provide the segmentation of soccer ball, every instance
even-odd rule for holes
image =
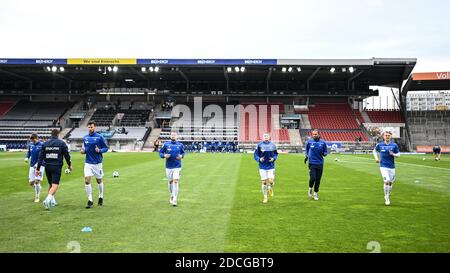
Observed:
[[[423,158],[423,161],[427,160],[425,159],[427,158]]]
[[[118,171],[114,171],[113,173],[113,177],[116,178],[120,177],[119,176],[119,172]]]
[[[67,175],[71,173],[70,169],[66,168],[64,172],[65,172],[66,176]]]
[[[338,158],[333,159],[336,161],[338,161]]]

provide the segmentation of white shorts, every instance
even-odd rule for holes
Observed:
[[[91,177],[93,176],[97,179],[102,179],[104,175],[102,165],[102,163],[94,164],[85,163],[84,168],[84,176],[87,177]]]
[[[169,181],[176,180],[180,179],[181,173],[181,168],[176,168],[170,169],[166,168],[166,176]]]
[[[380,167],[381,174],[383,178],[384,183],[385,182],[389,181],[390,182],[394,182],[395,180],[395,169],[388,168],[382,167]]]
[[[36,167],[38,166],[33,166],[35,167],[30,167],[29,172],[29,181],[30,183],[36,181],[34,180],[38,180],[42,181],[43,180],[43,176],[45,169],[45,167],[43,166],[40,167],[40,176],[36,176],[35,173]]]
[[[273,169],[268,170],[260,169],[259,168],[260,177],[261,175],[261,180],[274,179],[275,175],[275,170]]]

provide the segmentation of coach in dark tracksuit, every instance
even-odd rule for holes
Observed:
[[[318,195],[322,174],[323,173],[324,157],[328,154],[326,142],[320,139],[320,134],[317,129],[312,132],[312,138],[307,143],[306,147],[305,160],[305,165],[309,159],[309,172],[310,176],[308,196],[310,197],[314,197],[314,200],[319,201]],[[314,186],[314,196],[312,192]]]
[[[66,143],[59,139],[58,140],[59,129],[54,129],[51,133],[51,138],[43,144],[39,157],[37,165],[36,173],[38,173],[40,169],[41,164],[45,159],[45,172],[49,185],[49,190],[47,198],[45,199],[43,203],[46,209],[50,209],[50,207],[56,205],[56,202],[54,198],[60,182],[62,166],[63,166],[63,158],[65,159],[67,164],[70,171],[72,170],[71,162],[71,158]]]

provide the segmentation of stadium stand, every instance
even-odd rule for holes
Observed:
[[[44,126],[55,125],[60,117],[70,108],[73,103],[59,102],[38,102],[20,101],[11,109],[4,115],[0,119],[1,125],[11,125],[18,124],[14,126],[20,125],[27,126],[27,125],[34,126]]]
[[[400,59],[372,58],[365,60],[340,60],[338,66],[334,60],[282,60],[299,69],[288,78],[288,65],[272,65],[272,60],[255,65],[246,65],[244,73],[234,73],[232,67],[224,67],[218,63],[205,64],[202,59],[195,65],[187,65],[183,62],[175,64],[169,69],[162,69],[166,75],[152,81],[140,65],[118,70],[115,77],[105,77],[107,71],[100,73],[90,66],[66,64],[65,76],[72,81],[59,81],[50,86],[47,77],[33,77],[47,68],[42,65],[31,65],[24,63],[17,65],[2,64],[2,69],[7,73],[0,73],[1,96],[0,111],[0,141],[11,141],[11,146],[26,141],[30,132],[35,131],[46,137],[52,127],[63,127],[62,134],[69,139],[76,139],[80,127],[83,136],[88,120],[95,120],[99,127],[109,129],[106,133],[116,148],[141,141],[147,142],[151,132],[155,132],[148,143],[148,148],[159,135],[166,140],[171,129],[177,129],[174,124],[178,120],[170,115],[175,103],[184,104],[192,103],[192,98],[201,97],[210,104],[255,105],[268,105],[267,111],[257,108],[256,120],[248,120],[245,113],[237,112],[234,125],[223,125],[215,129],[209,118],[202,118],[199,124],[188,131],[182,129],[179,135],[182,139],[207,141],[222,137],[232,139],[251,148],[262,138],[262,131],[270,131],[274,142],[301,147],[310,130],[316,128],[320,130],[324,139],[358,147],[369,143],[367,139],[376,140],[369,124],[380,123],[394,127],[400,127],[405,149],[411,151],[411,134],[417,142],[438,141],[448,138],[448,119],[443,118],[412,116],[411,132],[401,113],[397,111],[358,111],[368,106],[362,100],[379,95],[379,91],[371,88],[409,80],[400,96],[406,96],[407,91],[417,91],[428,87],[423,80],[419,82],[410,75],[416,63],[416,59]],[[34,80],[32,85],[24,78],[11,78],[12,72]],[[271,109],[279,106],[281,116],[273,117]],[[337,73],[331,73],[324,67],[335,67]],[[352,67],[358,72],[351,76],[348,67]],[[447,90],[445,85],[439,81],[439,90]],[[61,102],[66,100],[80,103],[80,107],[75,104]],[[124,127],[129,134],[122,134],[119,129]],[[38,99],[45,102],[30,102],[29,99]],[[405,123],[405,126],[392,126],[395,123]],[[133,83],[123,81],[131,78]]]
[[[309,108],[309,119],[312,126],[314,128],[333,130],[345,130],[347,129],[352,130],[356,130],[360,128],[358,124],[353,116],[352,111],[350,107],[347,103],[319,103],[314,105]]]
[[[106,131],[110,132],[111,136],[108,136],[107,139],[116,140],[136,140],[140,141],[143,140],[144,136],[147,131],[147,129],[142,127],[126,127],[126,133],[121,133],[120,130],[121,128],[110,130],[106,127],[98,127],[96,128],[98,132],[106,132]],[[71,140],[82,139],[87,133],[87,132],[86,128],[75,128],[77,129],[73,130],[69,138]]]
[[[284,104],[262,104],[254,103],[256,112],[255,120],[250,120],[250,114],[246,109],[248,105],[244,104],[240,110],[239,123],[239,143],[252,142],[258,142],[263,138],[262,134],[265,132],[270,132],[272,141],[278,143],[290,143],[289,131],[286,129],[280,128],[279,124],[281,115],[284,113]],[[275,123],[277,123],[275,127]]]
[[[95,121],[97,126],[97,131],[103,135],[109,143],[111,149],[116,150],[141,150],[152,129],[147,123],[151,123],[153,118],[153,104],[145,102],[121,101],[119,100],[115,102],[105,101],[97,102],[94,106],[94,110],[92,116],[87,116],[87,111],[78,111],[71,113],[71,117],[75,117],[81,120],[86,116],[86,121],[91,120]],[[87,133],[86,127],[82,126],[73,128],[65,137],[72,144],[74,149],[81,148],[83,135],[84,137]]]
[[[145,102],[141,102],[135,103],[131,101],[122,101],[120,102],[116,102],[115,104],[110,102],[101,102],[97,103],[96,108],[97,109],[91,119],[96,121],[97,126],[104,126],[115,125],[135,127],[144,126],[153,108],[152,105]]]
[[[361,112],[358,110],[354,110],[354,112],[358,121],[359,121],[359,124],[362,124],[366,122],[363,117]]]
[[[102,109],[98,109],[100,110],[96,110],[94,114],[91,118],[91,120],[93,120],[96,122],[97,126],[105,126],[112,125],[113,121],[116,116],[118,112],[117,111],[112,109],[110,110]]]
[[[17,102],[1,102],[0,105],[0,117],[4,116],[16,103]]]
[[[222,124],[212,124],[214,117],[207,118],[203,117],[199,118],[195,116],[192,118],[191,127],[187,130],[179,125],[177,117],[173,117],[167,126],[162,126],[160,137],[163,141],[170,138],[170,131],[177,131],[179,140],[188,142],[199,141],[205,141],[224,140],[229,142],[238,140],[241,143],[254,143],[261,140],[263,132],[267,131],[271,133],[272,141],[279,143],[290,143],[289,131],[286,129],[274,129],[279,127],[280,115],[284,109],[284,104],[278,104],[269,105],[259,104],[254,104],[257,117],[255,121],[249,119],[249,113],[244,112],[247,105],[244,105],[236,112],[227,113],[225,104],[216,104],[222,111],[224,119]],[[227,124],[227,121],[233,120],[234,125]],[[191,110],[193,114],[193,105],[187,105]],[[272,110],[276,111],[276,114],[272,115]],[[258,129],[261,124],[261,133]],[[278,123],[276,127],[274,123]]]
[[[356,139],[361,139],[361,142],[365,142],[369,141],[369,140],[366,134],[365,134],[361,131],[321,131],[321,138],[325,140],[326,141],[337,141],[352,142],[356,142]],[[311,135],[311,131],[307,134]]]
[[[401,112],[397,110],[367,110],[366,112],[368,115],[371,121],[375,123],[405,123],[405,120]]]
[[[411,111],[407,113],[409,126],[412,138],[413,146],[430,145],[450,145],[450,111]]]
[[[117,128],[97,127],[97,131],[104,136],[108,143],[110,149],[117,150],[140,150],[145,142],[145,138],[148,137],[149,131],[152,129],[143,127],[125,127],[126,132],[121,132],[121,128]],[[73,145],[73,149],[81,148],[82,144],[82,138],[88,133],[86,128],[75,128],[70,134],[67,138],[69,142]]]
[[[222,140],[233,141],[238,139],[238,126],[237,124],[238,120],[234,112],[228,114],[224,104],[216,104],[220,108],[223,114],[222,124],[215,124],[212,122],[216,122],[215,116],[209,117],[201,117],[193,116],[191,121],[190,128],[183,128],[182,124],[179,123],[179,117],[172,117],[169,123],[162,127],[160,137],[162,140],[166,140],[170,138],[170,132],[174,131],[178,132],[178,137],[180,140],[189,142],[196,141],[205,141]],[[234,125],[227,125],[225,120],[234,120]],[[155,114],[158,116],[163,116],[168,111],[162,111]],[[194,113],[193,104],[187,104],[191,111],[191,113]],[[207,108],[207,105],[203,106]]]
[[[31,133],[36,133],[43,139],[47,139],[50,135],[52,129],[59,128],[58,121],[71,106],[73,103],[59,102],[38,102],[20,101],[5,114],[0,119],[0,144],[7,145],[8,149],[24,149]]]
[[[333,103],[329,102],[325,103],[320,102],[310,106],[308,111],[302,110],[302,116],[308,118],[312,128],[320,130],[322,138],[327,141],[346,142],[366,142],[369,140],[367,134],[364,133],[361,128],[361,124],[365,122],[360,112],[358,111],[353,111],[348,103],[344,102],[337,102]],[[310,135],[310,130],[301,130],[303,134]]]

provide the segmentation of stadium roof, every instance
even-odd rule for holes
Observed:
[[[93,87],[95,83],[115,83],[121,86],[126,82],[127,88],[131,86],[173,90],[266,90],[306,91],[325,90],[347,90],[364,89],[369,86],[382,86],[397,87],[408,78],[416,64],[417,59],[399,58],[342,59],[126,59],[104,58],[70,59],[44,59],[0,59],[0,81],[15,83],[0,85],[0,90],[5,90],[22,86],[29,86],[31,90],[35,90],[41,81],[44,87],[46,82],[60,82],[60,84],[53,84],[53,88],[72,90]],[[117,65],[117,72],[111,71]],[[158,66],[158,73],[154,71]],[[60,71],[61,66],[64,71]]]
[[[405,85],[403,90],[404,94],[410,91],[431,91],[450,90],[450,72],[430,72],[426,73],[415,73],[411,75]]]

